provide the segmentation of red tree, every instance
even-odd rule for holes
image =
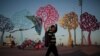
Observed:
[[[97,20],[95,16],[90,14],[86,12],[84,13],[80,16],[80,27],[82,30],[83,31],[88,31],[89,32],[88,37],[88,45],[91,45],[91,39],[90,34],[91,36],[91,31],[95,31],[95,30],[99,29],[100,25],[100,24]]]

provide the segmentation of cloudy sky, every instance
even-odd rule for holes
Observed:
[[[81,12],[79,4],[79,0],[0,0],[0,14],[1,14],[9,18],[12,18],[15,13],[20,11],[27,10],[29,11],[31,15],[36,15],[36,11],[42,6],[46,6],[46,5],[50,4],[55,7],[59,14],[59,19],[65,14],[70,12],[73,11],[77,13],[78,15],[78,22],[80,18],[79,19],[79,14],[80,16]],[[97,19],[100,23],[100,9],[99,4],[100,6],[100,0],[83,0],[83,12],[87,12],[91,14],[96,16]],[[36,31],[34,30],[36,29],[32,29],[25,31],[22,32],[22,33],[18,31],[19,32],[12,33],[12,34],[15,38],[17,43],[19,43],[21,40],[22,35],[24,40],[26,38],[34,40],[41,39],[42,39],[44,35],[44,30],[42,26],[42,33],[41,35],[37,35]],[[57,43],[63,42],[66,46],[67,45],[68,39],[68,31],[67,29],[63,29],[63,28],[59,26],[59,23],[58,26],[58,32],[56,34],[57,39]],[[100,43],[100,30],[95,30],[97,31],[93,31],[91,34],[91,38],[93,45],[96,41],[99,45]],[[77,43],[80,44],[81,42],[81,30],[78,25],[78,28],[76,30]],[[86,40],[87,40],[88,32],[85,31],[84,33],[85,35]],[[72,30],[71,31],[73,40],[74,38],[74,31]],[[8,34],[10,33],[6,32],[4,37],[10,35]],[[25,22],[23,21],[21,22],[26,23],[26,20]],[[0,35],[2,34],[0,31]],[[32,23],[31,25],[33,25]],[[61,38],[61,42],[60,40]],[[28,25],[27,26],[28,28]]]

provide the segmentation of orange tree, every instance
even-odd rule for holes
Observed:
[[[69,34],[68,45],[69,46],[71,46],[73,42],[70,30],[72,29],[76,30],[76,29],[78,26],[78,17],[76,13],[75,12],[71,12],[69,13],[64,15],[62,19],[59,20],[59,22],[60,26],[66,29],[68,29]],[[75,45],[76,43],[76,31],[74,31],[75,33],[74,38],[75,36],[74,42],[75,40]]]

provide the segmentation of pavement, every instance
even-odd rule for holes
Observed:
[[[92,46],[86,47],[88,46],[84,47],[81,47],[77,46],[72,48],[66,47],[57,47],[59,55],[60,56],[100,56],[100,47]],[[0,56],[45,56],[45,54],[47,50],[47,48],[38,49],[32,48],[26,48],[23,50],[21,50],[15,47],[16,48],[3,47],[1,48],[0,49]],[[53,56],[52,52],[50,56]]]

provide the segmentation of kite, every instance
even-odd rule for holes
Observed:
[[[59,15],[57,11],[52,5],[48,4],[47,6],[41,7],[38,9],[37,13],[36,13],[38,17],[42,18],[42,20],[44,23],[44,28],[46,32],[47,30],[51,25],[56,24],[57,20],[58,22]]]
[[[36,16],[26,16],[28,19],[32,21],[32,23],[36,26],[32,27],[33,29],[35,27],[35,29],[39,36],[41,34],[42,26],[42,19]]]

